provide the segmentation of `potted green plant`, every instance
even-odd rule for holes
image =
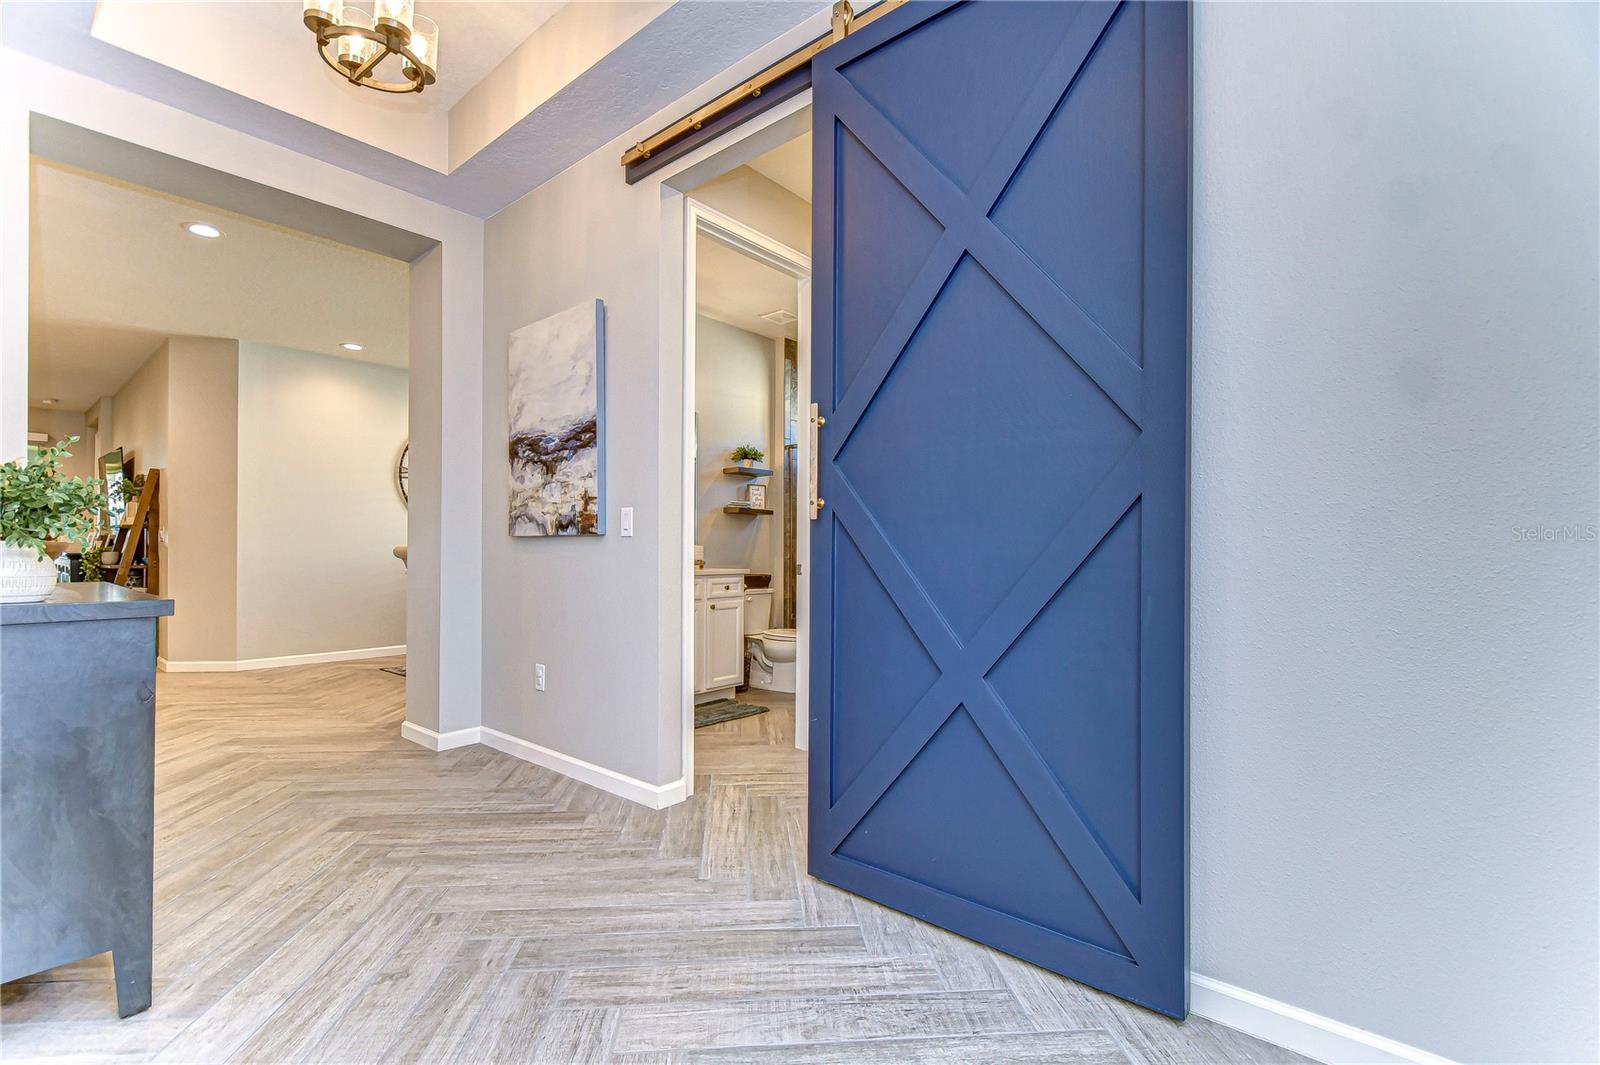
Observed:
[[[81,554],[80,564],[82,581],[86,583],[100,582],[103,578],[103,572],[101,564],[103,549],[99,544],[84,544]]]
[[[731,457],[734,462],[746,468],[754,467],[764,459],[764,451],[753,445],[740,445],[731,452]]]
[[[65,476],[60,469],[61,460],[69,455],[68,446],[79,439],[74,436],[36,454],[25,462],[11,461],[0,465],[0,561],[0,602],[13,603],[39,602],[48,597],[57,580],[55,564],[45,553],[45,542],[59,538],[92,541],[97,513],[102,501],[100,481]]]

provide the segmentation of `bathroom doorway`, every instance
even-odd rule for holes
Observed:
[[[690,685],[685,728],[691,748],[708,738],[807,748],[805,615],[811,508],[808,319],[810,284],[810,138],[799,136],[688,192],[685,261],[685,388],[690,417],[685,482],[693,555],[686,595],[692,608],[687,633]]]

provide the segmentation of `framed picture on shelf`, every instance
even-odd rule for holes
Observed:
[[[767,505],[766,498],[767,486],[763,484],[754,483],[747,485],[747,500],[752,508],[765,509]]]

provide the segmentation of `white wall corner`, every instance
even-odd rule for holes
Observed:
[[[445,733],[441,733],[409,721],[401,723],[401,737],[432,751],[439,752],[470,745],[480,742],[479,728],[474,727],[461,729]]]
[[[1201,974],[1190,974],[1190,1007],[1193,1014],[1221,1023],[1245,1033],[1329,1065],[1363,1065],[1401,1063],[1412,1065],[1451,1065],[1449,1059]]]
[[[484,654],[483,639],[484,564],[482,482],[477,476],[440,477],[439,597],[441,622],[438,637],[440,687],[439,728],[445,733],[479,725],[482,720]],[[483,226],[481,221],[444,248],[443,333],[439,439],[440,470],[464,471],[484,469],[483,328],[484,286]]]

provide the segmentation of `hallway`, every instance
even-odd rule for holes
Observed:
[[[117,1022],[108,955],[5,986],[0,1044],[3,1060],[691,1062],[1284,1062],[1304,1059],[1198,1017],[1182,1026],[825,886],[803,874],[805,758],[792,747],[793,711],[783,707],[699,732],[696,797],[667,811],[651,811],[480,746],[431,755],[399,738],[404,686],[372,661],[235,674],[162,674],[158,680],[155,1001],[149,1012]]]

